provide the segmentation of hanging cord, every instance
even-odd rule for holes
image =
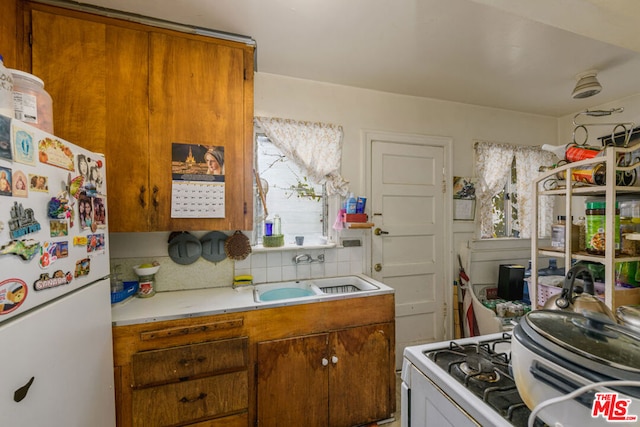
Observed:
[[[544,401],[535,406],[528,419],[528,427],[533,427],[538,413],[543,409],[553,404],[562,402],[566,400],[572,399],[586,392],[598,387],[617,386],[631,386],[640,387],[640,381],[622,381],[615,380],[611,381],[606,381],[598,382],[581,387],[566,395],[561,396]]]

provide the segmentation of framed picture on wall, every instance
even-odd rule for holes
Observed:
[[[467,220],[473,221],[475,218],[475,182],[474,178],[460,177],[453,177],[453,220]]]

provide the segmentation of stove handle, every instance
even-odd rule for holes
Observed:
[[[542,364],[538,360],[534,360],[530,368],[530,371],[533,377],[541,381],[545,384],[564,394],[567,394],[585,385],[584,384],[580,384],[564,376],[550,367]],[[590,409],[591,409],[595,396],[593,392],[587,392],[573,399]]]

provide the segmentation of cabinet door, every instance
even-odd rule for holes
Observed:
[[[328,366],[323,365],[323,359],[327,361],[328,334],[309,336],[257,343],[257,412],[258,424],[262,427],[277,426],[286,427],[293,426],[324,427],[328,426]]]
[[[54,134],[93,151],[105,153],[108,190],[110,202],[108,216],[110,231],[148,231],[148,172],[149,164],[148,141],[148,36],[146,32],[85,19],[88,15],[76,14],[69,16],[41,10],[32,10],[32,72],[45,81],[45,88],[53,98],[54,122]]]
[[[388,323],[354,328],[336,332],[332,338],[331,365],[329,378],[330,412],[329,418],[331,427],[349,427],[388,418],[395,409],[394,347],[393,343],[394,329],[393,324]]]
[[[243,227],[246,216],[251,214],[245,211],[245,203],[250,196],[247,190],[251,183],[245,183],[245,172],[247,167],[251,170],[251,159],[245,159],[245,125],[252,124],[252,117],[247,118],[245,114],[245,66],[244,62],[245,50],[227,43],[160,33],[151,33],[150,69],[150,153],[152,160],[150,167],[150,182],[155,207],[152,220],[153,228],[159,230],[184,229],[218,229],[229,230]],[[182,143],[224,147],[225,201],[225,218],[183,218],[177,219],[171,218],[171,143]],[[205,159],[194,159],[201,164]]]

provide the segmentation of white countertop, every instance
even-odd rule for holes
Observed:
[[[134,297],[130,299],[112,306],[112,326],[119,326],[203,316],[293,305],[321,302],[339,299],[365,297],[393,293],[393,288],[364,275],[356,276],[374,285],[379,289],[339,294],[317,295],[307,297],[266,302],[255,302],[253,291],[256,286],[246,285],[234,289],[230,286],[204,289],[160,292],[151,297],[145,298]],[[324,279],[309,279],[313,281],[320,281]]]

